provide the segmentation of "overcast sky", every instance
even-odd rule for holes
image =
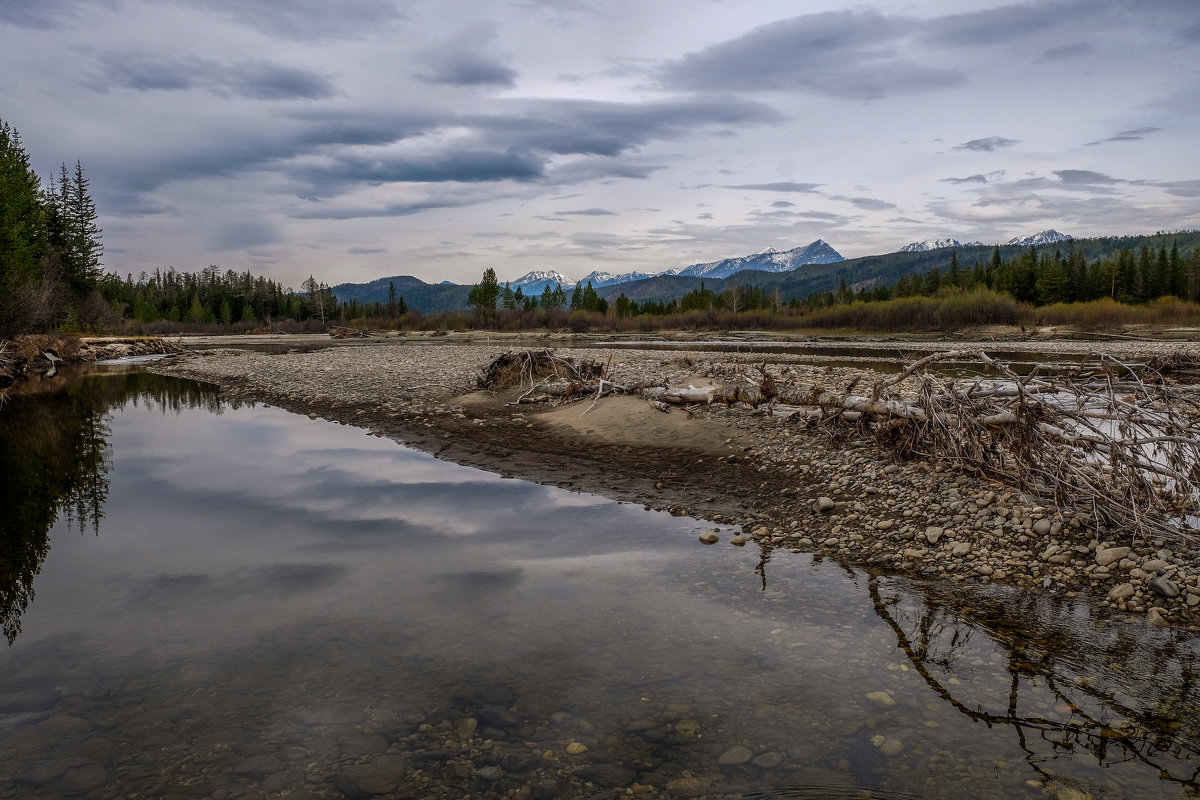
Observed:
[[[63,162],[83,161],[103,220],[106,268],[122,274],[169,265],[192,271],[210,264],[263,273],[296,287],[309,273],[330,284],[408,273],[429,281],[474,282],[488,265],[506,280],[533,269],[556,269],[574,278],[596,269],[653,271],[824,239],[847,257],[892,251],[911,241],[944,236],[991,243],[1051,227],[1078,237],[1200,227],[1200,0],[1060,0],[1005,4],[976,0],[919,0],[853,5],[822,1],[600,0],[0,0],[0,118],[16,127],[44,180]]]

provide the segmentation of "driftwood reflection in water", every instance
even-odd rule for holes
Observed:
[[[1056,759],[1086,758],[1107,769],[1128,763],[1152,770],[1159,778],[1200,794],[1200,721],[1197,717],[1198,652],[1171,634],[1149,633],[1139,626],[1120,624],[1104,627],[1065,601],[1047,615],[1045,599],[1014,596],[1001,601],[995,597],[945,598],[905,591],[874,574],[866,581],[875,612],[895,633],[898,645],[929,688],[961,714],[990,727],[1010,726],[1028,763],[1048,786],[1065,781],[1052,766]],[[985,676],[971,674],[988,654],[999,654],[1007,669],[1007,687],[995,686],[1003,700],[990,698]]]
[[[165,412],[176,412],[185,407],[204,407],[215,412],[219,405],[216,387],[141,373],[129,373],[56,380],[44,390],[13,395],[0,411],[0,519],[0,628],[11,646],[21,631],[21,618],[34,596],[33,582],[49,551],[48,532],[61,515],[80,530],[98,533],[109,488],[108,474],[112,466],[108,411],[126,404],[149,404]]]

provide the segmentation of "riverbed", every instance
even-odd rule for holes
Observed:
[[[1200,744],[1197,689],[1200,649],[1185,632],[1132,626],[1082,597],[1033,596],[1013,588],[883,575],[812,554],[729,544],[738,528],[461,466],[355,427],[222,397],[212,385],[131,369],[84,376],[60,390],[14,397],[0,414],[0,448],[6,483],[4,621],[9,644],[0,655],[0,752],[7,753],[0,798],[289,797],[733,798],[1195,797]],[[714,530],[721,543],[702,545],[699,535]]]

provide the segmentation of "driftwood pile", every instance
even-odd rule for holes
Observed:
[[[1200,372],[1200,355],[1178,355],[1135,368],[1098,353],[1091,367],[1066,374],[1045,374],[1039,366],[1023,376],[980,350],[960,350],[931,354],[855,393],[857,381],[840,391],[814,385],[796,386],[763,364],[716,387],[671,386],[664,381],[614,383],[603,364],[593,361],[580,363],[544,350],[507,352],[487,367],[478,382],[488,389],[522,388],[516,403],[593,401],[587,412],[603,397],[614,394],[638,395],[663,412],[675,405],[741,404],[803,422],[816,429],[843,436],[873,436],[901,458],[921,458],[950,463],[959,469],[991,477],[1086,516],[1095,523],[1145,538],[1196,539],[1200,533],[1200,388],[1183,382]],[[938,361],[976,362],[975,376],[951,379],[935,371]]]
[[[1151,366],[1136,369],[1099,354],[1094,369],[1065,376],[1041,377],[1037,367],[1024,377],[981,351],[953,351],[930,355],[911,364],[903,372],[874,383],[870,395],[795,390],[780,392],[780,401],[814,408],[803,412],[822,426],[853,424],[872,433],[901,456],[942,460],[965,470],[994,477],[1063,507],[1086,513],[1094,522],[1149,538],[1194,539],[1200,523],[1195,517],[1200,486],[1200,394],[1194,386],[1171,381]],[[928,370],[938,360],[975,360],[991,375],[951,381]]]
[[[330,338],[335,339],[370,338],[386,338],[386,332],[382,330],[364,329],[353,328],[345,326],[332,326],[329,331]]]

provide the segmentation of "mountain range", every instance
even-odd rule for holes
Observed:
[[[924,252],[946,248],[958,248],[984,246],[984,242],[978,241],[963,243],[956,239],[947,237],[928,239],[923,241],[910,243],[900,248],[899,252]],[[1060,233],[1053,229],[1049,229],[1024,237],[1015,237],[1005,242],[1002,246],[1040,246],[1070,240],[1075,237]]]
[[[1079,240],[1051,229],[996,245],[974,242],[963,244],[949,236],[912,243],[893,253],[847,259],[822,240],[783,252],[769,246],[753,254],[666,270],[655,274],[640,272],[614,274],[595,270],[579,280],[585,285],[589,280],[601,296],[612,302],[621,293],[634,300],[668,300],[704,286],[717,293],[725,289],[731,276],[744,285],[755,285],[767,292],[778,289],[784,298],[805,297],[815,293],[836,290],[843,280],[847,286],[891,285],[903,274],[923,273],[932,268],[947,270],[955,253],[963,267],[990,258],[994,247],[999,247],[1003,258],[1010,259],[1031,247],[1073,240],[1075,248],[1089,258],[1106,257],[1126,246],[1134,248],[1157,240],[1158,236],[1107,237]],[[330,287],[341,302],[386,303],[391,286],[410,308],[423,313],[466,310],[470,286],[448,283],[430,284],[411,276],[393,276],[358,284],[345,283]],[[553,270],[535,270],[507,283],[512,289],[521,288],[526,296],[540,294],[546,286],[562,285],[568,293],[577,281]]]
[[[794,270],[806,265],[842,262],[845,258],[825,241],[819,239],[807,245],[784,251],[769,246],[750,255],[725,259],[719,261],[694,264],[679,269],[673,268],[657,273],[633,272],[618,274],[595,270],[577,281],[584,285],[590,283],[596,289],[658,277],[673,276],[723,279],[742,271],[749,270],[776,273]],[[573,287],[576,281],[556,271],[534,270],[508,283],[513,290],[520,287],[525,295],[539,294],[547,287],[558,285]]]
[[[1072,240],[1074,237],[1058,232],[1052,228],[1026,237],[1014,237],[1003,244],[1006,246],[1021,246],[1025,247],[1036,246],[1042,246],[1059,242]]]

